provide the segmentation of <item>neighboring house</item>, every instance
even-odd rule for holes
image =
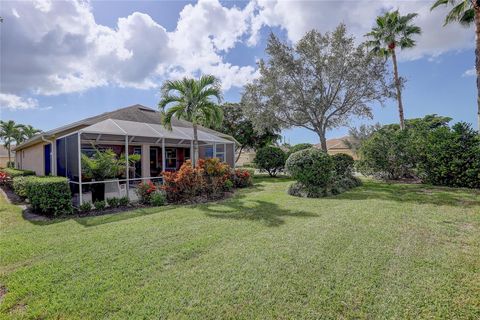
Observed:
[[[346,139],[347,141],[351,139],[349,136],[343,136],[345,137],[329,139],[326,141],[327,147],[327,153],[330,155],[341,153],[347,154],[351,156],[356,160],[358,160],[358,156],[351,150],[345,142]],[[321,148],[321,144],[316,144],[315,147],[320,148]]]
[[[129,189],[136,186],[140,181],[158,179],[162,171],[173,171],[179,169],[185,160],[190,159],[193,149],[193,131],[191,123],[177,119],[172,120],[172,130],[168,130],[162,125],[159,112],[141,105],[135,105],[105,113],[70,124],[38,135],[17,146],[15,159],[17,168],[35,171],[37,175],[54,175],[68,177],[74,193],[78,194],[81,202],[82,186],[99,182],[85,181],[79,173],[81,169],[80,153],[93,154],[94,148],[103,149],[111,149],[119,155],[123,153],[128,149],[128,154],[142,154],[141,161],[133,168],[129,169],[125,179],[117,180],[122,184],[127,184],[131,187],[126,189],[127,195]],[[208,158],[217,157],[234,167],[235,147],[238,142],[232,137],[201,126],[198,128],[199,158]]]
[[[0,168],[6,168],[9,160],[8,155],[8,151],[6,147],[2,144],[0,146]],[[15,159],[15,153],[13,150],[15,146],[12,146],[11,149],[12,149],[11,154],[11,160],[14,161]]]
[[[248,164],[252,164],[254,160],[256,153],[254,149],[244,149],[241,154],[237,162],[236,163],[237,166],[242,166]]]

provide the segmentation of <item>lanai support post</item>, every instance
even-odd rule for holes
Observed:
[[[165,138],[162,138],[162,171],[165,172],[166,170],[166,159],[165,142]]]
[[[78,153],[78,169],[79,175],[78,173],[79,179],[78,183],[79,187],[79,206],[83,204],[82,191],[82,176],[81,149],[81,133],[80,130],[77,134],[78,148],[77,147]]]
[[[125,148],[126,174],[126,193],[128,199],[129,197],[129,148],[128,139],[128,135],[125,135]]]

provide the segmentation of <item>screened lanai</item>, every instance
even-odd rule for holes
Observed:
[[[102,184],[104,188],[104,198],[128,196],[131,200],[136,200],[135,187],[142,181],[148,180],[158,183],[162,183],[162,171],[176,171],[185,161],[190,159],[193,152],[193,127],[182,127],[174,126],[170,130],[161,125],[113,119],[107,119],[57,139],[55,144],[56,164],[57,175],[68,177],[74,197],[74,203],[78,205],[86,201],[94,202],[96,185]],[[93,179],[87,179],[82,173],[82,166],[81,153],[91,157],[95,150],[112,150],[118,155],[125,155],[126,170],[124,174],[117,178],[100,181]],[[216,157],[234,167],[235,142],[223,138],[200,129],[197,132],[199,144],[199,158],[209,158]],[[139,154],[141,159],[133,165],[128,165],[131,154]]]

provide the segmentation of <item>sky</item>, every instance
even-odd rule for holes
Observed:
[[[31,125],[45,131],[91,116],[137,103],[155,108],[160,98],[159,89],[164,80],[211,73],[221,79],[225,102],[236,102],[240,100],[243,86],[258,77],[257,61],[268,58],[264,51],[269,33],[273,32],[286,42],[293,44],[312,28],[322,33],[331,31],[340,23],[345,23],[348,31],[360,42],[375,22],[375,17],[389,10],[399,9],[402,14],[416,12],[415,24],[422,28],[422,34],[416,38],[417,47],[400,52],[399,58],[399,72],[407,81],[403,94],[406,119],[434,113],[475,124],[476,94],[474,63],[474,30],[456,25],[443,26],[446,7],[430,12],[431,1],[319,1],[265,1],[261,0],[243,1],[53,1],[0,1],[0,16],[4,19],[0,26],[0,119]],[[374,119],[351,118],[349,126],[379,122],[383,124],[398,122],[397,101],[389,100],[384,107],[372,104]],[[282,132],[286,142],[293,144],[305,142],[318,143],[318,135],[306,129],[292,128]],[[328,130],[327,138],[339,137],[348,133],[347,126]]]

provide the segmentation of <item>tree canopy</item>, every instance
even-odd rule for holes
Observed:
[[[350,116],[372,117],[370,103],[383,101],[390,93],[390,88],[385,81],[386,69],[384,60],[373,54],[369,53],[364,45],[355,45],[353,37],[347,35],[346,27],[342,23],[332,32],[322,34],[315,30],[309,31],[294,47],[282,42],[271,33],[266,50],[269,60],[259,62],[260,77],[246,86],[242,99],[246,114],[252,121],[255,128],[261,132],[267,128],[277,126],[281,128],[302,127],[318,134],[323,150],[326,150],[326,130],[347,124]]]

